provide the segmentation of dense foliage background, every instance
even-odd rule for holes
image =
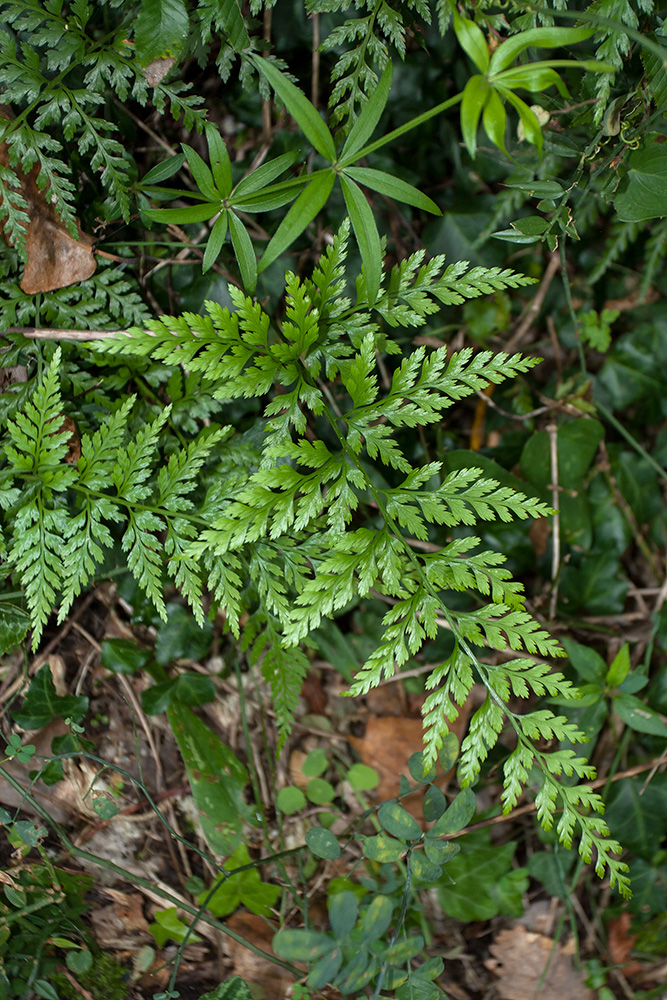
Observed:
[[[667,57],[662,16],[651,0],[540,4],[313,0],[308,2],[0,0],[0,351],[0,653],[5,758],[0,795],[4,866],[0,912],[0,980],[7,997],[248,996],[542,997],[663,997],[665,986],[667,880],[665,491],[667,455],[667,142]]]

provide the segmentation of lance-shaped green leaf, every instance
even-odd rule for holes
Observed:
[[[206,134],[213,181],[218,193],[225,197],[231,193],[233,182],[231,164],[226,145],[219,131],[216,127],[209,124],[206,128]]]
[[[489,68],[490,60],[488,46],[484,34],[476,23],[466,18],[461,17],[454,8],[453,15],[454,30],[460,45],[482,73],[486,73]]]
[[[237,196],[246,196],[259,191],[272,183],[287,169],[298,160],[298,151],[293,150],[263,164],[242,178],[234,189],[235,200]]]
[[[491,81],[494,86],[502,85],[507,88],[515,89],[520,88],[533,92],[542,92],[552,85],[556,86],[563,97],[569,97],[569,91],[558,73],[552,68],[552,64],[547,64],[543,62],[539,62],[507,70],[494,76]],[[570,61],[573,66],[580,65],[575,61]]]
[[[307,226],[316,216],[327,201],[335,180],[335,174],[333,170],[327,169],[314,174],[308,186],[304,189],[290,209],[269,243],[259,265],[260,272],[276,260],[284,251],[304,230]]]
[[[364,105],[360,114],[351,130],[343,147],[340,159],[342,165],[352,162],[356,154],[373,134],[388,100],[392,80],[393,68],[391,61],[389,61],[374,91]]]
[[[310,181],[310,175],[304,174],[300,177],[278,183],[249,194],[238,195],[236,190],[232,193],[231,203],[236,210],[251,213],[273,210],[293,201],[297,195]]]
[[[221,251],[222,247],[227,235],[228,223],[228,211],[223,211],[215,223],[210,234],[204,255],[202,267],[204,274],[215,263]]]
[[[484,128],[491,141],[504,152],[506,152],[505,146],[506,114],[505,108],[498,94],[495,90],[491,89],[486,102],[484,106],[482,115]]]
[[[182,208],[158,209],[145,209],[142,214],[152,221],[166,223],[185,224],[206,221],[211,218],[220,211],[221,205],[219,200],[214,204],[209,201],[200,204]]]
[[[141,187],[158,184],[172,176],[180,169],[185,161],[185,155],[182,153],[178,153],[157,164],[146,173],[141,181]]]
[[[340,179],[346,206],[359,247],[365,273],[369,305],[373,305],[379,292],[382,270],[382,247],[372,211],[364,194],[353,180],[341,174]]]
[[[375,191],[393,199],[437,215],[441,214],[440,210],[435,202],[412,185],[383,171],[364,167],[347,167],[344,172],[344,176],[350,177],[359,183]]]
[[[183,149],[189,166],[199,190],[208,200],[213,201],[219,200],[221,196],[221,192],[217,190],[211,171],[196,151],[186,144],[182,144]]]
[[[477,133],[481,114],[490,92],[490,86],[486,78],[480,75],[475,75],[469,79],[464,88],[460,114],[461,129],[464,141],[471,157],[475,157],[477,142]]]
[[[211,850],[226,856],[234,852],[241,842],[243,818],[249,819],[249,810],[244,799],[244,789],[248,780],[247,771],[233,753],[202,720],[188,708],[174,699],[166,713],[184,761],[188,778],[207,842]]]
[[[234,213],[230,211],[229,218],[229,223],[233,247],[240,271],[245,290],[250,294],[254,292],[257,281],[257,262],[251,240],[244,225]]]
[[[252,56],[252,60],[269,82],[312,145],[320,154],[333,163],[336,158],[336,153],[334,141],[330,131],[314,106],[296,86],[290,81],[271,63],[257,56]]]
[[[502,42],[492,55],[488,66],[489,74],[496,74],[509,67],[519,55],[529,47],[558,48],[583,41],[591,37],[594,33],[594,29],[579,27],[572,28],[558,27],[539,27],[521,32]]]
[[[528,142],[535,146],[541,152],[543,141],[543,136],[540,124],[535,112],[520,98],[509,90],[499,86],[497,89],[513,106],[517,110],[523,129],[524,136]]]

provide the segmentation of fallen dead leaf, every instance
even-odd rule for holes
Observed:
[[[501,1000],[593,1000],[593,993],[584,985],[584,973],[575,969],[571,957],[562,946],[546,936],[526,930],[520,923],[510,929],[500,930],[490,948],[493,958],[484,964],[498,977],[497,991]]]
[[[551,523],[548,518],[544,517],[535,519],[532,523],[528,532],[535,556],[539,558],[545,553],[551,532]]]
[[[77,221],[78,237],[74,238],[60,220],[49,199],[48,190],[40,190],[37,184],[40,167],[36,164],[27,175],[18,167],[12,167],[20,180],[21,192],[27,203],[27,213],[30,218],[26,236],[26,247],[27,259],[20,287],[27,294],[42,293],[69,286],[87,279],[95,272],[97,266],[93,250],[94,238],[82,231]],[[6,143],[2,142],[0,146],[0,165],[10,167],[9,156]],[[1,105],[0,117],[10,119],[14,116],[6,105]],[[0,223],[0,231],[4,231],[4,226]]]
[[[360,756],[363,763],[374,768],[379,775],[379,785],[375,791],[377,799],[381,801],[395,796],[399,793],[400,773],[407,773],[407,763],[412,754],[423,748],[423,728],[421,719],[411,718],[399,718],[392,716],[373,716],[369,717],[363,738],[350,736],[349,741]]]
[[[143,68],[144,76],[151,87],[157,86],[171,69],[175,62],[173,57],[157,58]]]
[[[363,738],[351,736],[347,738],[361,757],[363,763],[376,769],[380,779],[378,787],[375,791],[376,798],[380,801],[396,796],[399,792],[401,774],[408,774],[408,762],[411,755],[423,749],[423,722],[421,718],[412,718],[370,715]],[[460,710],[458,718],[448,727],[461,740],[465,732],[473,701],[469,699]],[[417,817],[421,816],[421,793],[416,793],[402,800],[403,805]],[[438,783],[443,790],[455,772],[452,768]]]
[[[623,975],[632,976],[643,968],[640,962],[629,960],[630,953],[639,935],[629,933],[631,928],[632,916],[628,911],[622,913],[616,918],[611,920],[607,926],[609,957],[614,964],[622,966]]]
[[[117,889],[103,888],[102,892],[112,900],[108,906],[98,906],[91,910],[91,919],[95,932],[96,941],[104,950],[125,951],[133,952],[143,945],[155,943],[149,931],[149,923],[143,913],[144,898],[138,893],[125,893]]]
[[[233,964],[233,969],[229,976],[238,975],[250,985],[255,1000],[282,1000],[288,995],[288,989],[294,978],[288,971],[273,963],[268,959],[251,952],[247,947],[227,936],[225,947]],[[250,942],[268,953],[273,954],[271,943],[278,928],[261,917],[250,913],[236,912],[226,922],[227,926]]]
[[[611,299],[606,301],[603,308],[623,312],[631,310],[640,305],[652,304],[661,298],[660,291],[650,286],[640,301],[639,294],[641,288],[638,287],[624,297],[619,299]]]

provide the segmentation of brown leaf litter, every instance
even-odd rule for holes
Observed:
[[[97,266],[93,250],[95,239],[82,231],[77,220],[77,238],[73,237],[59,218],[49,197],[48,187],[42,191],[36,182],[41,168],[36,164],[27,175],[18,166],[12,168],[20,180],[20,191],[27,203],[27,213],[30,219],[26,235],[26,248],[27,258],[20,287],[27,294],[43,293],[72,285],[87,279],[95,272]],[[10,167],[8,148],[6,142],[0,142],[0,165]],[[13,118],[11,110],[7,105],[0,105],[0,118],[7,120]],[[0,222],[0,231],[4,231],[4,227]]]

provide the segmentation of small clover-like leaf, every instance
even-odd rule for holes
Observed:
[[[332,860],[340,856],[341,852],[340,844],[332,832],[321,827],[315,827],[307,831],[305,838],[308,846],[313,854],[324,859]]]
[[[417,822],[398,802],[383,803],[378,812],[378,820],[387,832],[394,837],[407,841],[420,839],[422,832]]]

